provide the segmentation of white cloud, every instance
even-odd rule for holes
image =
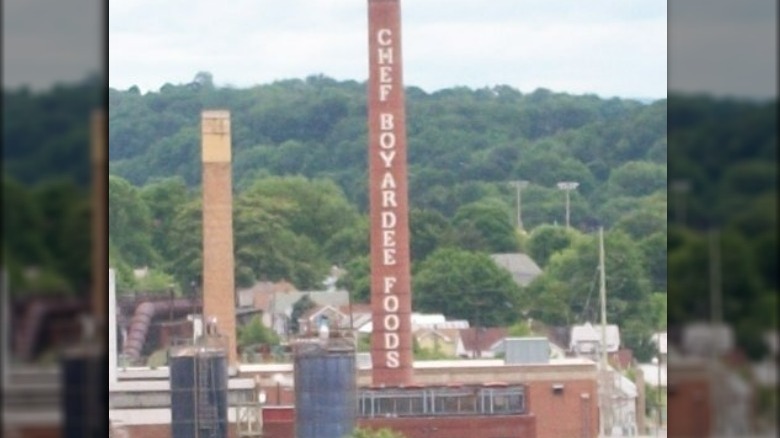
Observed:
[[[666,3],[655,0],[620,1],[616,0],[591,1],[497,0],[478,2],[459,0],[401,1],[405,83],[431,91],[457,85],[476,87],[506,84],[528,91],[542,86],[559,91],[640,97],[663,97],[666,92]],[[243,86],[320,73],[340,79],[366,80],[367,74],[367,0],[289,0],[282,2],[239,0],[221,3],[177,0],[156,3],[149,0],[115,0],[110,3],[109,19],[110,45],[110,85],[122,89],[135,84],[144,89],[156,89],[166,82],[189,82],[197,71],[212,71],[217,82]]]

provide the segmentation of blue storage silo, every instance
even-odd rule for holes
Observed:
[[[73,348],[65,352],[60,362],[62,391],[61,402],[63,416],[62,437],[67,438],[100,437],[105,436],[108,425],[106,403],[108,396],[108,387],[105,382],[108,376],[108,371],[106,364],[108,357],[103,346],[99,345],[84,344]]]
[[[201,347],[180,348],[170,359],[171,417],[172,438],[226,438],[228,431],[227,406],[227,387],[228,377],[226,352],[222,349]]]
[[[296,438],[342,438],[352,433],[355,426],[357,405],[356,370],[355,351],[352,345],[340,347],[328,344],[313,342],[296,345],[294,359],[295,405],[296,419],[295,424]]]

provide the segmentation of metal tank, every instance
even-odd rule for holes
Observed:
[[[104,346],[97,344],[84,342],[64,352],[60,362],[61,377],[61,406],[63,415],[62,434],[63,438],[75,438],[104,436],[108,426],[108,420],[101,410],[105,410],[108,393],[108,388],[105,383],[108,376],[108,371],[106,366],[107,356]]]
[[[298,341],[294,347],[295,410],[296,414],[295,427],[295,438],[342,438],[352,433],[355,426],[357,405],[356,368],[354,341],[349,338],[323,340],[315,338]]]
[[[173,438],[226,438],[228,434],[227,402],[228,384],[227,352],[221,343],[212,341],[207,343],[203,341],[191,346],[178,347],[171,350],[171,356],[169,361],[171,397],[171,426]]]

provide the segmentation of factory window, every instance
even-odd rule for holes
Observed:
[[[361,392],[358,397],[358,407],[360,415],[364,417],[393,417],[467,415],[483,414],[492,415],[521,414],[525,412],[524,388],[517,386],[512,387],[490,388],[482,387],[410,389],[371,391]]]

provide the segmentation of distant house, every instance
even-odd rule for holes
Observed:
[[[652,342],[656,345],[656,351],[660,354],[662,361],[665,361],[667,357],[667,332],[658,332],[653,334],[651,338]]]
[[[411,320],[411,327],[413,332],[420,329],[431,329],[435,328],[440,329],[461,329],[468,328],[469,324],[467,320],[447,320],[443,314],[434,314],[412,313],[410,318]],[[373,332],[373,325],[370,319],[367,322],[359,327],[355,326],[359,332],[365,334]]]
[[[248,288],[239,289],[236,293],[237,305],[237,314],[240,320],[247,321],[257,315],[261,315],[261,320],[266,327],[271,327],[273,322],[271,304],[276,293],[285,293],[297,291],[294,285],[286,281],[274,282],[261,281]]]
[[[508,332],[506,328],[494,328],[478,327],[478,328],[459,329],[460,336],[455,352],[457,356],[465,358],[491,358],[495,357],[497,352],[502,348],[504,339],[508,336]]]
[[[501,254],[492,254],[491,257],[496,264],[509,272],[514,280],[519,286],[524,287],[528,286],[535,278],[542,274],[541,268],[527,255],[523,253],[505,253]]]
[[[272,295],[269,305],[270,324],[268,324],[278,335],[285,336],[291,332],[291,320],[293,307],[297,301],[307,295],[316,305],[323,306],[330,306],[335,309],[338,309],[349,304],[349,292],[342,290],[329,292],[315,291],[301,291],[277,292]]]
[[[439,328],[434,327],[430,328],[418,328],[413,334],[415,340],[420,348],[432,351],[437,351],[449,356],[456,356],[456,352],[460,336],[460,330],[455,328]]]
[[[588,356],[601,353],[602,336],[600,326],[594,326],[589,322],[582,325],[575,325],[571,327],[570,336],[569,349],[573,354]],[[617,353],[620,347],[620,333],[617,325],[606,325],[605,329],[606,345],[606,351],[608,354],[613,353]]]

